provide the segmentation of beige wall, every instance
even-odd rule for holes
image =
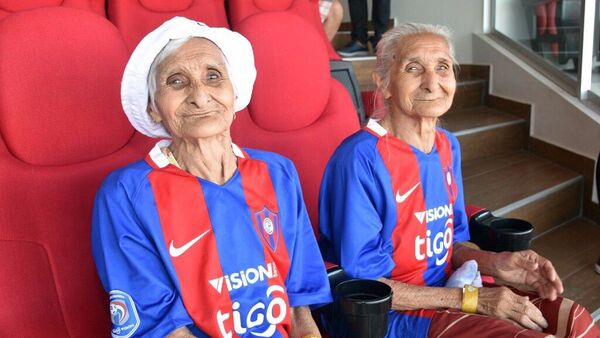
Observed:
[[[448,26],[454,31],[454,40],[457,58],[460,63],[472,63],[472,33],[479,33],[483,32],[484,10],[484,2],[480,0],[391,0],[391,17],[396,19],[400,22],[417,22],[439,24]],[[340,0],[343,4],[345,8],[345,17],[344,21],[350,22],[347,4],[347,0]],[[371,1],[368,1],[370,9]]]
[[[492,65],[490,84],[490,90],[492,94],[532,104],[532,118],[530,135],[547,142],[595,160],[600,152],[600,108],[592,109],[556,85],[530,66],[510,53],[490,37],[482,34],[473,34],[473,63]],[[599,202],[595,190],[592,197],[593,202]]]

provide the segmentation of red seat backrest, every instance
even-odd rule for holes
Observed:
[[[225,9],[224,0],[108,0],[107,5],[108,17],[120,31],[130,51],[132,51],[143,37],[169,19],[176,16],[182,16],[194,20],[203,22],[209,26],[218,27],[229,27]]]
[[[83,9],[91,11],[104,17],[106,17],[105,8],[105,0],[0,0],[0,19],[10,14],[21,11],[31,9],[42,7],[56,6],[60,6]]]
[[[238,30],[238,27],[243,20],[254,14],[265,12],[288,12],[296,14],[308,21],[318,32],[327,50],[330,60],[341,60],[340,56],[336,53],[332,45],[328,39],[323,28],[320,18],[318,0],[230,0],[229,3],[228,15],[231,26],[234,30]],[[271,29],[281,29],[277,27],[271,27]]]
[[[293,160],[298,170],[306,204],[314,227],[317,226],[317,208],[319,187],[326,163],[334,150],[344,138],[360,128],[355,109],[347,90],[330,75],[327,53],[325,47],[320,41],[320,36],[316,29],[299,16],[292,13],[279,11],[260,13],[250,16],[238,24],[238,31],[249,39],[254,49],[257,74],[252,99],[247,109],[238,113],[232,128],[233,141],[242,146],[268,150],[281,154]]]
[[[102,179],[113,169],[143,157],[152,141],[134,132],[120,108],[120,83],[128,52],[120,35],[114,26],[103,17],[84,11],[61,7],[47,7],[16,13],[0,20],[0,173],[0,295],[0,337],[107,337],[110,333],[108,299],[97,276],[91,253],[90,228],[93,199]]]

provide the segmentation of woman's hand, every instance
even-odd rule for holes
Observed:
[[[494,266],[496,271],[495,276],[507,282],[521,284],[534,288],[542,298],[554,300],[564,291],[562,282],[552,264],[549,260],[539,255],[535,252],[531,250],[515,252],[503,252],[495,255]]]
[[[168,338],[196,338],[192,333],[187,327],[183,326],[171,332],[167,337]]]
[[[510,321],[515,322],[526,328],[540,331],[549,325],[538,308],[529,301],[528,297],[519,296],[506,287],[485,287],[479,289],[477,312],[489,316]]]
[[[315,338],[321,338],[318,328],[313,319],[310,310],[307,306],[301,306],[297,307],[291,307],[291,338],[302,338],[306,337]]]

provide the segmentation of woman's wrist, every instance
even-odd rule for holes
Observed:
[[[467,313],[477,313],[478,298],[478,294],[479,288],[469,285],[465,285],[462,290],[462,296],[461,311]]]

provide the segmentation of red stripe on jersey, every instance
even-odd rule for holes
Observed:
[[[435,140],[435,145],[440,158],[443,178],[444,180],[449,203],[454,204],[456,200],[458,191],[453,171],[453,165],[451,145],[446,134],[441,131],[436,131]],[[451,260],[453,248],[452,244],[448,249],[448,253],[446,261],[446,266],[445,271],[447,276],[450,275],[452,267]],[[449,219],[453,219],[447,226],[452,228],[452,232],[454,232],[454,214],[448,216]]]
[[[394,137],[386,135],[378,139],[377,148],[390,174],[392,187],[397,209],[397,219],[396,226],[392,234],[393,250],[392,257],[396,264],[391,273],[390,279],[416,285],[426,285],[422,274],[427,268],[427,256],[417,260],[416,244],[417,238],[426,239],[426,221],[420,222],[414,211],[426,210],[425,201],[421,183],[418,161],[410,146]],[[407,156],[390,156],[393,154],[404,154]],[[412,254],[406,256],[407,252]]]
[[[238,167],[242,180],[242,184],[247,204],[250,209],[251,217],[254,221],[255,229],[259,237],[263,242],[264,256],[266,265],[274,263],[278,271],[279,278],[273,278],[268,280],[269,285],[281,285],[285,291],[285,283],[290,266],[290,259],[282,233],[282,227],[276,194],[270,176],[266,163],[261,161],[248,158],[246,153],[246,158],[238,158]],[[283,298],[287,306],[285,320],[276,327],[283,337],[287,337],[291,329],[291,321],[287,291],[278,296]],[[280,315],[277,312],[275,316]]]
[[[230,313],[232,306],[232,301],[226,289],[219,292],[209,284],[211,280],[223,275],[215,237],[201,186],[197,178],[173,166],[170,165],[162,169],[155,170],[148,176],[153,191],[166,245],[179,280],[182,297],[187,312],[201,330],[212,337],[221,336],[221,332],[235,332],[231,321],[223,321],[224,328],[220,329],[217,318],[219,313]],[[147,161],[152,165],[153,161]]]

